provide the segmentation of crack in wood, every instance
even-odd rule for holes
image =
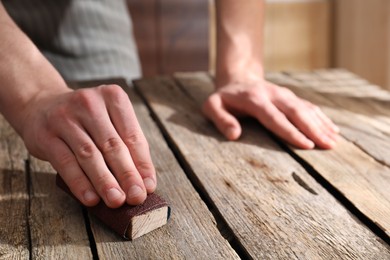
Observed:
[[[312,194],[317,195],[319,194],[314,190],[305,182],[294,172],[292,172],[292,176],[293,178],[299,185]]]

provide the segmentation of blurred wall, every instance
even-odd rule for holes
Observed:
[[[382,87],[390,89],[390,0],[336,0],[335,4],[335,17],[336,21],[335,32],[335,47],[334,54],[336,66],[345,68],[357,74]]]
[[[178,71],[185,71],[208,70],[209,32],[208,34],[209,22],[208,0],[128,0],[129,9],[133,20],[135,33],[144,75],[147,76],[159,74],[168,74]]]
[[[331,67],[344,67],[376,84],[390,89],[390,0],[267,0],[266,13],[264,55],[265,69],[269,71],[288,70],[307,70]],[[214,0],[128,0],[129,8],[133,18],[136,36],[141,58],[144,75],[168,74],[177,71],[186,71],[207,70],[214,67],[215,60],[215,26],[212,18],[214,14]]]

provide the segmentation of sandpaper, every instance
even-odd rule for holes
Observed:
[[[116,209],[110,208],[101,200],[96,206],[90,207],[85,207],[88,211],[90,213],[95,216],[101,221],[115,232],[121,236],[125,239],[131,239],[127,235],[130,224],[132,218],[136,216],[141,215],[149,211],[158,209],[167,206],[168,208],[167,220],[169,219],[171,210],[167,202],[155,193],[151,193],[153,194],[148,194],[147,198],[144,203],[136,206],[132,206],[125,203],[124,205]],[[56,182],[57,186],[73,197],[75,200],[79,201],[72,193],[58,173],[56,177]]]

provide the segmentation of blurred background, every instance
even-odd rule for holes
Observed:
[[[390,89],[390,0],[267,0],[266,9],[264,59],[266,71],[295,70],[307,70],[338,67],[347,69],[370,81],[384,88]],[[214,68],[215,52],[214,0],[150,0],[146,1],[128,0],[129,8],[134,24],[134,29],[140,54],[143,71],[145,76],[173,73],[179,71],[194,71],[201,70],[205,71]]]

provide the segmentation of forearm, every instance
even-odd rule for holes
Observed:
[[[256,80],[263,77],[262,57],[263,41],[264,0],[248,0],[244,1],[228,0],[216,0],[217,10],[217,57],[216,82],[217,88],[231,82],[246,80]]]
[[[63,79],[55,69],[44,57],[37,48],[31,41],[15,24],[6,12],[0,1],[0,110],[20,135],[24,116],[29,102],[38,96],[50,95],[52,93],[63,91],[69,91]]]

